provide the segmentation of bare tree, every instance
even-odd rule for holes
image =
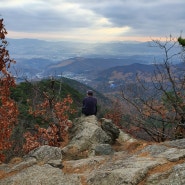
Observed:
[[[131,105],[132,107],[130,114],[132,118],[132,124],[143,130],[153,140],[159,142],[164,141],[168,139],[173,139],[178,136],[183,137],[183,127],[185,127],[185,78],[183,66],[184,68],[185,66],[183,63],[177,63],[177,61],[184,62],[184,49],[179,44],[178,40],[171,36],[165,40],[167,41],[153,40],[150,44],[151,47],[158,47],[160,50],[161,48],[162,58],[161,62],[155,59],[154,64],[155,71],[154,69],[150,82],[147,83],[140,79],[139,74],[137,77],[137,81],[135,85],[130,88],[127,84],[122,87],[121,98],[125,101]]]

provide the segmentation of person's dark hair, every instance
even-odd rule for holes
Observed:
[[[93,91],[92,90],[88,90],[87,93],[88,95],[93,96]]]

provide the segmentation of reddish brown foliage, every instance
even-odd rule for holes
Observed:
[[[119,128],[123,128],[122,127],[120,123],[122,119],[123,113],[123,109],[119,100],[115,100],[110,111],[107,112],[104,117],[108,119],[111,119],[115,125],[119,127]]]
[[[0,22],[0,37],[1,41],[0,50],[0,161],[4,161],[5,157],[3,152],[11,147],[12,143],[10,140],[11,135],[15,124],[17,120],[18,110],[16,104],[10,97],[10,88],[15,86],[15,81],[14,79],[9,72],[10,64],[14,61],[9,58],[9,54],[6,48],[7,43],[5,39],[5,35],[7,34],[6,30],[4,27],[3,23],[3,19],[1,19]]]
[[[45,128],[41,128],[37,125],[35,126],[36,132],[35,134],[31,134],[30,132],[25,133],[24,137],[25,135],[26,142],[24,146],[24,151],[28,152],[33,149],[44,144],[47,144],[51,146],[59,146],[61,145],[61,141],[65,142],[65,139],[67,139],[66,134],[67,136],[68,129],[71,125],[71,123],[68,119],[69,114],[75,112],[71,107],[72,102],[73,102],[70,96],[65,97],[63,100],[58,102],[52,101],[52,107],[51,105],[51,101],[46,97],[45,101],[37,106],[37,109],[34,111],[30,110],[30,114],[33,114],[35,117],[40,116],[46,121],[48,121],[50,126],[46,129]]]

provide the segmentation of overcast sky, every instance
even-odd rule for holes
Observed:
[[[8,32],[7,38],[33,38],[49,40],[53,39],[57,41],[66,40],[79,41],[84,42],[88,41],[92,42],[119,41],[127,41],[131,40],[144,41],[158,38],[167,37],[170,35],[177,37],[182,33],[182,36],[185,35],[185,0],[0,0],[0,14],[4,21],[5,26]]]

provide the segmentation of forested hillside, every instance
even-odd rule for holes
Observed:
[[[81,113],[82,101],[83,99],[86,95],[87,90],[92,89],[92,88],[79,82],[78,81],[66,78],[61,78],[59,79],[46,79],[39,81],[34,82],[30,82],[26,81],[19,84],[14,88],[12,88],[11,94],[11,98],[15,100],[17,103],[19,107],[20,111],[20,116],[25,118],[26,120],[26,111],[28,114],[29,106],[31,106],[36,105],[43,101],[44,97],[44,94],[48,93],[48,96],[53,97],[57,97],[58,99],[62,99],[66,97],[68,95],[70,95],[73,101],[73,106],[77,112],[76,113],[73,117],[78,117]],[[98,114],[102,114],[103,109],[105,109],[111,101],[106,97],[102,94],[95,90],[94,91],[94,96],[96,96],[98,100],[99,111]]]
[[[68,119],[73,120],[73,119],[81,116],[82,100],[86,95],[87,89],[91,88],[74,80],[64,78],[59,79],[47,79],[39,81],[34,82],[30,82],[26,81],[16,85],[16,87],[11,87],[11,99],[15,101],[18,107],[19,114],[18,115],[18,123],[15,127],[12,136],[12,140],[16,139],[16,143],[12,147],[20,149],[17,152],[13,151],[6,155],[10,157],[13,155],[21,155],[23,152],[22,147],[25,141],[24,136],[28,131],[33,134],[37,133],[36,124],[41,128],[48,129],[53,121],[57,123],[58,115],[56,111],[63,112],[63,108],[68,106],[75,111],[70,112],[67,108],[63,116],[67,116]],[[102,116],[105,112],[106,108],[110,105],[110,100],[100,93],[94,90],[94,96],[96,96],[98,100],[98,112],[97,117]],[[65,102],[67,97],[69,97],[70,95],[71,101],[61,105],[57,111],[55,106],[60,102]]]

